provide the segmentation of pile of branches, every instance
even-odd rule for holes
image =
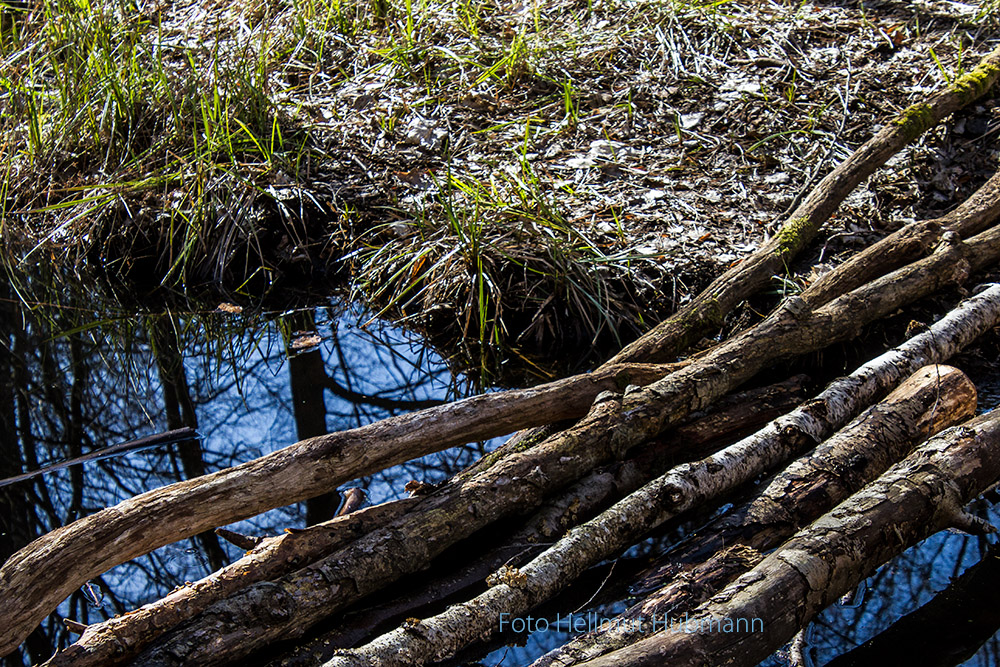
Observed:
[[[269,659],[288,665],[417,665],[446,660],[500,632],[504,620],[524,618],[604,560],[615,557],[666,522],[696,511],[768,474],[768,482],[692,537],[665,552],[642,583],[647,595],[608,628],[583,635],[537,661],[537,665],[757,664],[883,563],[929,535],[948,526],[979,534],[991,528],[962,509],[1000,477],[1000,410],[976,416],[976,390],[966,376],[943,362],[1000,322],[1000,285],[986,286],[933,324],[803,402],[794,382],[734,395],[734,390],[774,363],[854,338],[867,325],[942,289],[965,283],[1000,260],[1000,174],[946,216],[910,224],[850,259],[780,304],[760,323],[677,363],[695,341],[720,328],[725,315],[780,274],[854,188],[903,147],[957,110],[986,94],[1000,76],[1000,47],[968,74],[899,115],[816,185],[762,249],[723,274],[692,302],[594,372],[527,389],[482,395],[301,442],[243,465],[141,494],[41,537],[10,558],[0,571],[0,654],[11,652],[71,592],[115,565],[185,537],[325,492],[359,477],[444,448],[516,432],[505,445],[439,487],[416,484],[408,499],[348,511],[327,522],[276,537],[227,536],[249,549],[243,559],[126,615],[84,628],[78,642],[53,656],[46,665],[201,665]],[[401,593],[393,585],[419,573],[422,584]],[[669,620],[681,618],[701,631],[672,631]]]

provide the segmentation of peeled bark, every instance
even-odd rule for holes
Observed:
[[[871,484],[813,523],[690,615],[681,619],[658,619],[660,632],[649,638],[581,665],[592,667],[634,667],[670,664],[756,665],[791,638],[822,611],[890,559],[938,530],[958,526],[967,529],[971,524],[961,508],[991,485],[1000,475],[1000,411],[994,411],[934,437]]]
[[[311,439],[241,466],[144,494],[45,535],[14,556],[0,571],[0,618],[17,619],[0,629],[0,655],[10,652],[46,614],[81,584],[120,563],[192,534],[329,491],[340,483],[408,459],[462,443],[582,414],[581,402],[571,411],[570,401],[534,402],[538,395],[529,390],[505,423],[487,408],[503,401],[496,394],[477,397],[461,404],[416,413],[355,430]],[[978,67],[926,101],[909,108],[824,179],[773,239],[754,255],[718,279],[690,305],[615,359],[665,358],[720,322],[723,314],[763,284],[814,236],[820,225],[854,186],[901,148],[945,116],[983,95],[1000,74],[999,48],[984,59]],[[447,414],[448,422],[412,435]],[[585,384],[594,382],[594,377],[574,378]]]
[[[409,514],[340,551],[277,582],[256,585],[209,609],[197,622],[178,631],[142,657],[150,664],[209,664],[238,659],[271,642],[298,637],[319,620],[407,575],[427,568],[433,558],[452,545],[497,520],[520,513],[586,473],[660,433],[696,409],[703,408],[774,361],[820,348],[855,335],[864,324],[884,316],[909,302],[967,277],[970,271],[1000,258],[1000,229],[994,228],[963,243],[955,239],[928,257],[881,278],[813,312],[804,313],[792,302],[752,329],[717,347],[701,359],[644,388],[630,387],[620,399],[612,395],[599,396],[592,413],[573,428],[506,459],[463,482],[447,485]],[[679,488],[675,496],[685,500],[692,488]],[[760,458],[765,470],[775,462]]]
[[[661,559],[668,562],[632,588],[658,588],[667,580],[667,585],[631,607],[605,631],[587,633],[533,662],[533,667],[566,666],[597,657],[637,641],[651,631],[650,625],[639,622],[644,618],[676,616],[689,611],[753,566],[769,551],[885,471],[892,464],[907,455],[918,441],[974,415],[976,404],[976,388],[960,370],[945,366],[927,366],[910,377],[884,400],[802,458],[792,463],[746,504],[724,515]]]
[[[470,601],[449,607],[446,611],[431,618],[410,622],[362,647],[341,652],[324,667],[406,667],[444,660],[472,643],[502,629],[502,622],[520,617],[573,582],[589,567],[617,554],[652,529],[692,506],[678,503],[672,495],[678,489],[677,478],[691,473],[696,466],[717,467],[713,456],[703,462],[680,467],[640,489],[594,519],[574,529],[530,563],[520,568],[503,567],[488,580],[493,587]],[[844,440],[865,440],[885,434],[898,442],[923,437],[947,424],[956,423],[975,412],[975,387],[959,370],[946,367],[924,368],[841,433]],[[701,501],[719,497],[747,480],[743,475],[716,475],[703,479],[697,497]],[[752,463],[741,462],[741,468],[752,469]]]

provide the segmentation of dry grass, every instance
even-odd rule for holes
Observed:
[[[354,295],[423,326],[477,342],[469,353],[543,349],[568,338],[584,346],[619,336],[682,302],[713,273],[753,251],[799,192],[869,135],[883,118],[974,62],[996,36],[996,3],[913,7],[660,2],[493,3],[474,0],[272,0],[152,2],[121,0],[44,0],[4,10],[0,46],[2,244],[10,261],[29,262],[60,255],[104,270],[181,287],[209,280],[239,291],[268,284],[279,275],[352,272]],[[844,207],[837,231],[865,236],[939,205],[936,182],[919,171],[945,169],[930,139],[875,178],[880,191],[862,192]],[[989,119],[990,107],[971,112]]]

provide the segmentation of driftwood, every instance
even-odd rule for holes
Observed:
[[[488,591],[431,618],[411,622],[358,649],[343,652],[326,663],[325,667],[406,667],[447,659],[464,647],[503,628],[504,619],[511,623],[573,582],[584,570],[618,553],[652,529],[689,507],[674,497],[680,485],[676,478],[693,474],[695,466],[721,467],[712,456],[703,463],[680,467],[635,492],[593,520],[578,527],[523,568],[502,568],[487,581],[493,584]],[[956,369],[935,367],[919,371],[882,402],[853,424],[842,438],[866,440],[885,434],[898,442],[925,436],[941,427],[958,422],[975,412],[975,389],[966,376]],[[698,491],[699,502],[720,496],[746,480],[743,475],[718,475],[700,479],[712,482],[708,488],[701,486]],[[752,463],[741,467],[753,469]]]
[[[804,321],[794,320],[783,308],[749,332],[720,346],[700,360],[647,387],[626,392],[622,399],[610,394],[600,398],[589,416],[573,428],[497,464],[464,483],[448,485],[405,516],[328,557],[277,582],[253,586],[214,606],[188,627],[180,629],[141,657],[145,664],[206,664],[237,659],[272,641],[300,636],[312,624],[402,577],[427,567],[435,555],[490,523],[538,504],[547,492],[560,487],[660,431],[694,407],[712,398],[788,350],[817,349],[856,330],[863,322],[893,311],[907,300],[947,282],[947,266],[965,271],[957,259],[959,243],[826,305]],[[996,244],[997,229],[971,240],[969,256],[974,262]],[[873,371],[864,368],[854,396],[862,396],[879,386]],[[955,336],[926,337],[928,349],[949,348],[955,341]],[[690,484],[691,493],[680,497],[695,504],[698,485]],[[986,301],[1000,297],[1000,286],[981,295]],[[720,469],[702,467],[703,478],[719,476]],[[761,459],[761,470],[772,466],[778,461]],[[927,361],[923,360],[900,375],[905,376]],[[841,396],[832,411],[836,414],[846,396]],[[958,337],[972,340],[968,331]],[[721,471],[739,473],[722,466]]]
[[[994,411],[934,437],[871,484],[813,523],[690,615],[680,618],[646,619],[659,622],[656,635],[583,664],[589,667],[636,667],[670,664],[755,665],[790,639],[825,608],[852,589],[880,565],[936,531],[952,526],[976,533],[988,528],[962,510],[963,506],[990,486],[1000,475],[1000,411]]]
[[[127,614],[87,628],[77,642],[56,654],[46,663],[46,667],[82,667],[86,665],[103,666],[125,662],[167,630],[193,617],[211,605],[252,584],[280,577],[313,562],[352,541],[401,516],[418,502],[418,498],[409,498],[363,509],[305,529],[270,538],[261,538],[243,558],[197,582],[179,588],[162,599]],[[670,438],[641,459],[623,462],[615,472],[592,475],[605,484],[598,485],[589,477],[543,508],[510,541],[516,544],[547,540],[564,531],[570,514],[585,514],[606,501],[614,490],[630,483],[636,488],[649,478],[636,481],[645,471],[651,478],[655,473],[648,468],[685,446],[702,446],[767,419],[766,415],[799,400],[802,382],[801,378],[793,382],[728,397],[724,405],[697,420],[679,427]],[[474,563],[438,587],[442,593],[482,579],[500,564],[484,556],[487,563]],[[510,554],[498,549],[494,555],[504,561]],[[392,611],[383,609],[381,613],[391,615]]]
[[[636,589],[657,589],[666,580],[668,584],[631,608],[602,632],[594,631],[572,641],[537,660],[532,667],[566,666],[591,659],[639,640],[653,629],[641,619],[681,616],[760,561],[763,555],[885,471],[891,464],[903,458],[918,441],[975,414],[976,388],[959,370],[948,367],[928,366],[913,375],[886,399],[779,474],[749,502],[723,516],[661,559],[669,563],[635,584]]]
[[[598,390],[640,385],[663,376],[668,368],[616,366],[530,390],[482,396],[388,420],[360,429],[309,439],[247,464],[143,494],[43,536],[13,556],[0,570],[0,617],[10,620],[0,630],[0,655],[11,650],[72,590],[115,565],[178,539],[276,507],[324,493],[342,482],[445,447],[583,415]],[[859,326],[948,283],[963,280],[969,271],[996,259],[994,238],[988,231],[965,244],[955,243],[879,284],[880,295],[859,287],[852,302],[837,300],[811,313],[804,299],[790,302],[780,323],[772,322],[766,333],[773,338],[761,358],[740,361],[728,344],[708,362],[692,362],[697,371],[676,373],[644,390],[630,390],[625,397],[599,401],[582,424],[539,445],[514,462],[483,471],[457,492],[454,487],[421,504],[420,518],[397,519],[395,535],[370,538],[384,541],[371,555],[413,538],[415,531],[469,505],[482,514],[444,531],[429,548],[397,551],[405,566],[358,560],[369,572],[353,593],[353,570],[344,576],[345,587],[327,585],[335,601],[306,601],[303,615],[259,637],[262,644],[288,631],[300,632],[316,617],[422,566],[444,547],[499,518],[531,506],[592,468],[625,452],[718,398],[771,361],[851,336]],[[687,307],[615,359],[666,358],[721,322],[722,315],[767,281],[814,236],[819,226],[856,184],[907,143],[945,116],[982,95],[1000,75],[1000,48],[952,85],[902,113],[819,184],[768,244],[717,280]],[[613,427],[609,441],[594,448],[597,433]],[[324,578],[328,564],[322,564],[302,576]],[[496,492],[507,478],[513,482],[503,493]],[[251,651],[257,644],[248,641],[238,651]],[[497,509],[487,508],[487,499],[498,499]],[[279,609],[289,600],[280,598],[275,605]],[[285,595],[301,592],[294,586]],[[753,336],[736,341],[745,345]]]

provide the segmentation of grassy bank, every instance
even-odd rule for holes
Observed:
[[[710,276],[754,249],[795,196],[912,97],[961,73],[996,36],[996,3],[920,9],[893,6],[648,2],[491,3],[472,0],[389,1],[279,0],[140,2],[121,0],[45,0],[3,6],[0,36],[1,237],[8,262],[86,262],[112,278],[183,289],[209,282],[249,296],[279,282],[345,281],[375,309],[460,341],[471,359],[519,350],[526,356],[566,344],[582,349],[632,336],[705,283]],[[941,161],[933,135],[845,208],[834,232],[876,236],[906,217],[942,206]],[[989,131],[990,108],[970,111],[968,142]],[[984,171],[991,154],[962,164],[966,174]],[[794,288],[798,277],[780,276],[779,289]],[[949,198],[976,181],[959,179]]]

